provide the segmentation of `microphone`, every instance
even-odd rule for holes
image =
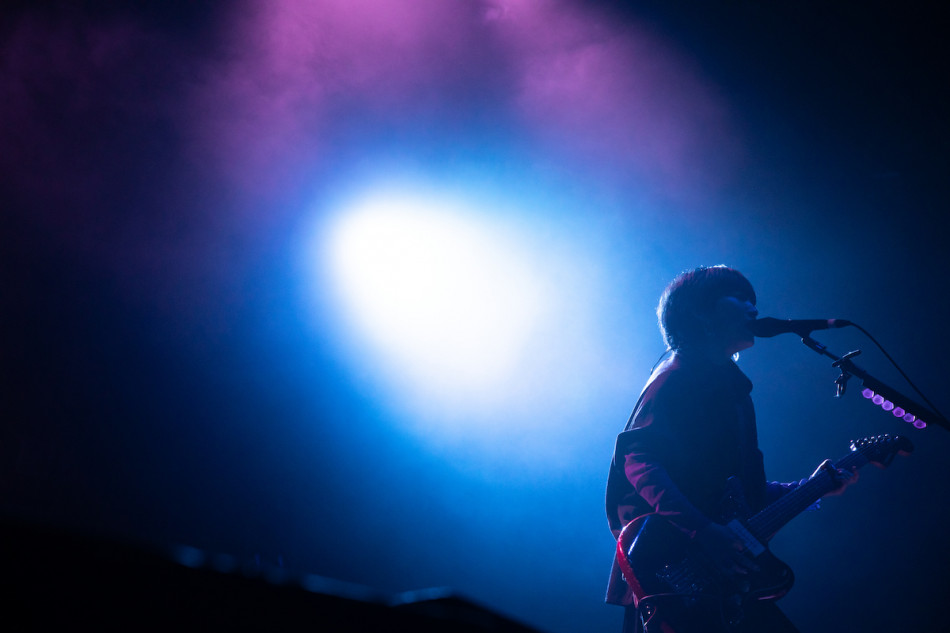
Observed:
[[[852,322],[842,319],[825,319],[799,320],[791,319],[783,320],[770,317],[764,317],[749,322],[747,327],[755,337],[766,338],[785,333],[794,333],[802,337],[808,336],[812,331],[826,329],[839,328],[853,325]]]

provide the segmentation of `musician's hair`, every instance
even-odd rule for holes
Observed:
[[[680,274],[664,289],[657,310],[658,321],[662,336],[669,349],[675,351],[694,349],[703,345],[707,338],[707,328],[704,319],[711,316],[718,300],[727,296],[733,296],[756,303],[756,295],[750,282],[739,271],[723,265],[691,269]]]

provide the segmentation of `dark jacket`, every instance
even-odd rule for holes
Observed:
[[[737,476],[743,481],[747,501],[754,511],[763,508],[768,498],[782,494],[781,484],[766,484],[762,455],[758,448],[754,408],[750,395],[752,384],[733,362],[721,365],[677,353],[658,367],[647,383],[623,432],[618,437],[607,481],[606,508],[608,523],[615,537],[629,520],[650,512],[659,513],[690,537],[718,516],[717,508],[728,477]],[[615,561],[607,593],[607,603],[629,604],[629,592]]]

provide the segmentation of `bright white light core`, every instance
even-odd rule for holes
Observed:
[[[392,373],[400,379],[410,378],[430,395],[488,397],[510,380],[544,304],[542,288],[512,233],[460,204],[441,196],[391,194],[365,199],[339,215],[328,234],[325,250],[326,263],[349,325],[380,354]]]

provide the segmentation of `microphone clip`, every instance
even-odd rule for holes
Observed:
[[[835,398],[841,398],[845,394],[848,380],[853,376],[848,372],[846,368],[849,364],[850,359],[861,354],[861,350],[855,350],[847,353],[839,359],[832,363],[832,367],[840,369],[841,373],[835,381],[836,389]]]

